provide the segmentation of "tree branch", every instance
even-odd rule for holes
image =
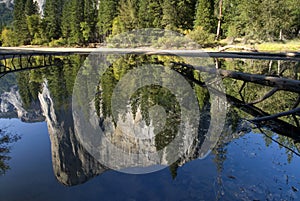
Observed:
[[[228,78],[245,81],[246,82],[250,82],[264,86],[275,87],[279,90],[283,90],[298,93],[300,94],[300,81],[291,79],[278,77],[262,75],[239,72],[227,70],[211,68],[207,67],[198,66],[194,66],[182,63],[172,62],[174,64],[187,67],[193,68],[193,69],[212,74],[218,74],[223,77]]]
[[[271,90],[261,98],[253,102],[247,104],[250,105],[254,105],[263,101],[269,98],[273,95],[278,91],[278,88],[274,87],[276,88],[274,88]]]
[[[276,119],[280,117],[291,115],[296,114],[300,112],[300,108],[296,108],[291,110],[290,111],[279,113],[273,115],[262,117],[256,118],[250,121],[257,122],[262,121],[266,121]]]

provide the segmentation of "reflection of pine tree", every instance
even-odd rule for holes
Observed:
[[[2,128],[1,130],[0,128],[0,176],[6,173],[6,171],[10,168],[8,164],[7,165],[7,161],[11,159],[11,157],[7,155],[9,155],[11,148],[11,144],[19,140],[21,138],[17,135],[13,135],[8,133]]]
[[[177,175],[177,171],[179,167],[178,163],[180,162],[178,161],[176,161],[176,162],[169,166],[169,168],[171,175],[174,181],[175,178],[176,180]]]
[[[40,83],[35,82],[30,80],[30,73],[29,71],[25,71],[17,74],[17,77],[16,75],[19,91],[20,95],[24,105],[24,108],[29,109],[32,104],[38,99],[38,95],[40,88]]]
[[[224,162],[225,162],[227,157],[226,158],[227,151],[224,144],[222,144],[222,138],[218,141],[221,142],[220,144],[219,142],[215,148],[214,148],[212,152],[215,156],[214,161],[216,165],[218,174],[216,178],[217,190],[217,200],[218,200],[224,195],[224,191],[222,175]]]

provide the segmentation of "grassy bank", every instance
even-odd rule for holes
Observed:
[[[294,40],[290,41],[280,42],[264,43],[256,45],[255,44],[255,48],[259,51],[268,52],[286,52],[295,51],[300,52],[300,40],[298,39],[299,40]]]

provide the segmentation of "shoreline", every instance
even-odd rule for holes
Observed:
[[[41,48],[33,47],[0,47],[0,60],[11,58],[17,55],[26,56],[31,55],[29,56],[49,55],[62,56],[74,54],[80,54],[84,55],[100,53],[107,54],[134,54],[155,55],[174,56],[197,57],[227,58],[255,59],[276,60],[285,60],[300,61],[300,52],[260,52],[238,51],[227,51],[221,52],[213,50],[201,49],[195,50],[161,49],[147,48],[143,47],[139,48],[106,48],[102,47],[98,48],[66,48],[62,47],[58,48],[53,48],[45,47]]]

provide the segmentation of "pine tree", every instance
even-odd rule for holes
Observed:
[[[81,28],[83,33],[84,39],[85,37],[85,42],[93,42],[96,40],[97,32],[96,34],[97,15],[97,0],[85,0],[84,3],[84,22],[81,22]]]
[[[194,26],[195,28],[199,26],[203,27],[204,30],[212,33],[216,28],[215,29],[214,5],[214,1],[212,0],[198,0],[196,12],[196,18],[195,16]]]
[[[164,28],[171,30],[175,30],[178,28],[178,24],[179,24],[177,20],[178,20],[178,16],[176,8],[177,1],[175,0],[164,0],[162,8],[163,8],[163,13],[162,24]]]
[[[52,40],[60,38],[62,34],[61,33],[61,22],[62,16],[63,0],[46,0],[45,5],[43,23],[43,31],[48,41],[52,41]]]
[[[15,0],[14,14],[14,18],[13,25],[15,35],[18,41],[18,44],[21,45],[28,45],[30,42],[29,32],[28,30],[26,18],[24,10],[25,8],[26,0]]]
[[[72,16],[72,2],[73,1],[69,0],[67,1],[66,1],[63,7],[62,17],[61,28],[63,38],[64,38],[68,43],[71,36],[71,24],[70,24]]]
[[[113,22],[114,18],[117,16],[118,12],[117,10],[118,0],[101,0],[99,4],[98,19],[97,27],[98,27],[100,35],[102,36],[102,40],[103,39],[111,34],[112,34],[112,30]]]
[[[29,40],[31,44],[35,37],[37,37],[39,34],[40,36],[40,16],[38,12],[38,4],[32,0],[27,0],[25,6],[25,11],[27,26],[29,32],[29,36],[28,40]]]
[[[84,40],[81,27],[81,23],[84,22],[84,0],[71,0],[71,9],[72,11],[70,21],[71,34],[70,41],[71,44],[75,44],[79,45],[83,44]]]
[[[240,3],[240,0],[233,0],[229,1],[224,1],[223,4],[223,10],[224,10],[223,14],[223,18],[222,29],[225,36],[230,37],[237,37],[242,35],[243,29],[242,31],[243,24],[238,16],[240,16],[241,12],[239,11],[238,7]]]
[[[163,5],[163,12],[162,25],[167,29],[174,30],[178,30],[178,29],[182,30],[186,30],[194,28],[193,27],[193,21],[195,13],[195,10],[196,0],[164,0]]]
[[[37,2],[35,2],[32,0],[27,0],[25,6],[25,14],[28,16],[35,15],[33,14],[38,14],[38,6]]]
[[[118,8],[119,13],[118,18],[119,18],[122,32],[130,31],[134,29],[138,28],[138,0],[120,0],[120,2]]]
[[[162,11],[163,0],[158,1],[156,0],[140,0],[139,7],[139,11],[138,15],[139,19],[139,27],[142,28],[160,28],[161,26],[162,17],[163,9]]]

